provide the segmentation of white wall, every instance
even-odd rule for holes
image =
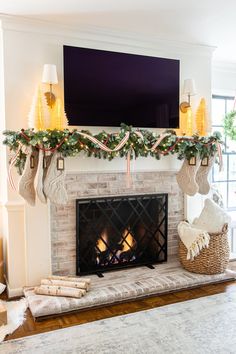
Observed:
[[[236,63],[214,61],[213,63],[212,78],[212,92],[213,94],[224,95],[235,96],[236,92]]]
[[[197,105],[201,97],[205,97],[210,108],[211,88],[211,62],[212,48],[204,46],[197,46],[180,43],[163,41],[150,38],[141,38],[127,34],[89,28],[76,32],[70,29],[57,27],[55,25],[28,21],[19,21],[15,19],[3,17],[2,21],[4,70],[5,115],[4,120],[6,128],[16,130],[27,126],[27,117],[35,89],[41,80],[42,68],[44,63],[53,63],[57,65],[59,80],[59,84],[57,88],[57,94],[61,94],[63,85],[63,65],[62,50],[63,44],[76,46],[80,46],[124,52],[150,55],[169,58],[180,59],[181,67],[181,83],[186,78],[195,78],[198,91],[198,95],[192,99],[193,108]],[[41,204],[34,208],[23,204],[24,208],[19,213],[26,221],[24,229],[19,223],[20,228],[16,233],[12,233],[9,226],[4,235],[12,246],[8,251],[10,258],[24,257],[20,284],[13,274],[8,274],[9,288],[13,291],[23,285],[35,285],[44,276],[48,275],[51,269],[50,256],[50,236],[48,207]],[[77,170],[88,171],[108,171],[125,170],[126,166],[125,161],[116,158],[113,162],[78,157],[67,161],[67,169],[71,171]],[[173,157],[157,161],[151,158],[138,160],[131,164],[134,170],[178,170],[180,166],[179,162]],[[11,191],[5,180],[1,182],[2,186],[7,192],[7,198],[6,202],[12,204],[22,202],[22,200],[16,193]],[[2,156],[6,159],[6,152],[2,150]],[[13,247],[16,239],[22,242],[16,242],[17,247]],[[22,250],[20,254],[18,246]]]

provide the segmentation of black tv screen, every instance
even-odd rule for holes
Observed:
[[[63,50],[64,54],[64,94],[65,110],[69,121],[69,125],[86,126],[118,126],[122,123],[136,127],[177,128],[179,124],[179,60],[169,59],[92,49],[68,46],[64,46]]]

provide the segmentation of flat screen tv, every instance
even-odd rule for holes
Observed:
[[[86,126],[118,126],[122,123],[136,127],[157,128],[177,128],[179,124],[179,60],[169,59],[147,56],[68,46],[64,46],[63,50],[64,58],[64,94],[65,110],[69,121],[69,125]]]

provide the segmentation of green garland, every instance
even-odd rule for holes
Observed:
[[[102,158],[111,160],[118,156],[125,157],[130,153],[131,159],[134,158],[152,156],[159,160],[162,155],[177,154],[177,158],[181,160],[185,158],[189,160],[193,157],[198,155],[202,158],[214,155],[217,150],[217,144],[221,143],[221,136],[219,132],[215,132],[211,136],[205,137],[200,137],[197,135],[190,137],[178,137],[173,130],[164,131],[170,134],[165,137],[154,151],[150,150],[160,135],[144,129],[138,130],[142,133],[143,139],[135,133],[137,130],[130,126],[122,124],[119,133],[110,134],[104,131],[93,136],[89,131],[81,131],[94,137],[111,149],[114,149],[124,137],[128,130],[130,135],[128,140],[121,150],[117,152],[107,152],[102,150],[95,144],[85,137],[81,137],[78,130],[74,130],[71,132],[67,129],[61,131],[57,130],[35,131],[30,129],[19,131],[12,131],[8,130],[4,132],[5,138],[3,143],[9,147],[12,152],[19,152],[14,164],[20,174],[21,174],[24,168],[26,157],[25,147],[30,145],[36,149],[39,147],[47,151],[51,150],[60,152],[63,157],[70,157],[75,156],[82,152],[86,154],[88,157],[92,156],[100,159]]]
[[[235,125],[236,111],[233,110],[226,114],[223,121],[224,134],[230,138],[232,140],[236,141],[236,127]]]

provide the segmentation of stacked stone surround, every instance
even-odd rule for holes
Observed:
[[[105,173],[86,172],[80,173],[76,172],[67,174],[66,179],[66,188],[69,196],[69,200],[67,204],[62,206],[51,205],[51,238],[52,260],[52,270],[53,274],[76,275],[76,199],[108,196],[131,195],[163,193],[168,193],[168,255],[173,255],[177,254],[178,245],[177,226],[180,221],[184,219],[184,197],[176,181],[176,172],[166,171],[156,172],[140,172],[132,173],[131,184],[128,183],[126,173],[119,172]]]

